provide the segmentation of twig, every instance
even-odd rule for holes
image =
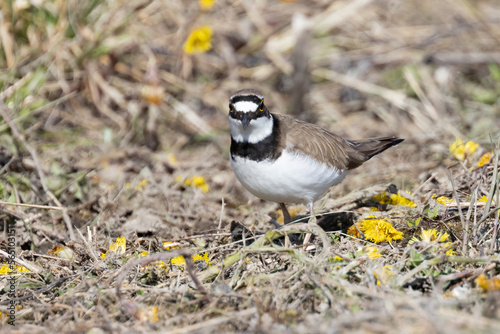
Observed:
[[[500,206],[498,206],[492,209],[485,215],[483,216],[485,217],[481,218],[477,224],[478,224],[478,226],[484,222],[489,216],[499,210],[500,210]]]
[[[12,162],[14,162],[16,157],[14,155],[0,170],[0,175],[3,174],[4,171],[8,168],[11,163],[12,165]]]
[[[455,51],[454,52],[444,53],[436,53],[429,56],[433,64],[440,65],[470,65],[494,63],[500,63],[500,53],[475,52],[463,53],[459,53]]]
[[[490,191],[490,197],[488,198],[488,202],[492,201],[493,199],[493,195],[496,190],[497,199],[496,201],[498,206],[500,199],[500,190],[496,188],[498,187],[500,183],[497,177],[498,173],[498,165],[499,155],[500,151],[498,147],[498,142],[495,154],[495,158],[494,173],[492,177],[492,188]],[[494,246],[497,242],[496,243],[498,225],[499,215],[497,212],[493,226],[493,234],[489,250],[491,254],[492,253],[494,248]]]
[[[224,197],[222,197],[221,211],[220,213],[219,224],[218,224],[216,240],[220,239],[219,238],[220,231],[222,223],[223,216],[224,214],[224,210],[225,204]]]
[[[425,180],[413,193],[414,196],[429,182],[435,178],[438,173],[437,172],[433,172],[430,177]]]
[[[479,268],[470,270],[466,270],[461,272],[445,275],[441,275],[436,278],[439,281],[443,281],[441,282],[459,279],[467,277],[473,277],[477,276],[486,271],[493,269],[496,265],[495,263],[491,263],[484,268]]]
[[[77,231],[79,235],[88,249],[90,254],[94,260],[94,261],[98,262],[102,262],[102,261],[97,255],[87,239],[85,238],[79,229],[77,229]]]
[[[461,222],[462,223],[463,235],[462,241],[463,243],[462,248],[462,252],[465,256],[467,242],[469,223],[469,221],[466,222],[462,212],[461,205],[457,205]],[[460,199],[459,198],[454,184],[452,172],[453,171],[449,170],[449,176],[453,191],[454,198],[456,203],[460,203]]]
[[[290,90],[290,96],[289,109],[291,114],[304,120],[313,121],[317,117],[314,112],[314,108],[310,108],[305,97],[310,90],[310,76],[309,63],[311,48],[310,49],[311,33],[311,21],[303,14],[299,12],[294,14],[292,21],[292,32],[295,39],[295,43],[291,59],[293,67],[291,75],[292,86]]]
[[[4,88],[0,93],[0,100],[4,100],[7,98],[11,97],[14,93],[16,91],[25,84],[28,79],[32,79],[31,78],[34,72],[30,71],[20,79],[8,87]]]
[[[490,191],[488,195],[488,200],[486,205],[485,210],[481,219],[481,221],[487,216],[487,212],[488,212],[491,206],[493,199],[496,187],[495,187],[497,180],[498,172],[499,152],[495,153],[494,168],[491,181]],[[498,202],[497,205],[499,204]]]
[[[463,208],[472,207],[479,207],[486,206],[486,202],[476,202],[478,201],[474,202],[476,203],[472,202],[449,203],[443,204],[448,208],[452,208],[457,207],[459,206]]]
[[[498,212],[497,211],[493,227],[493,232],[492,241],[490,247],[490,253],[493,253],[493,249],[495,244],[497,245],[497,252],[498,250],[498,243],[496,239],[497,239],[498,228],[499,216],[500,216]],[[497,191],[497,202],[499,202],[500,200],[500,191]]]
[[[0,201],[0,205],[16,206],[25,207],[35,208],[42,209],[52,210],[63,211],[64,209],[65,208],[54,206],[48,206],[32,204],[16,203],[11,203],[3,201]]]

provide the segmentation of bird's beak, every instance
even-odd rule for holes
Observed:
[[[247,114],[244,114],[241,119],[242,125],[245,131],[248,126],[251,120]]]

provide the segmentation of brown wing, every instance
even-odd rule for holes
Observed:
[[[345,139],[316,125],[300,121],[288,116],[279,114],[273,114],[282,127],[281,136],[282,147],[292,151],[304,151],[318,161],[323,161],[329,165],[341,169],[353,169],[357,167],[374,156],[397,144],[404,140],[394,137],[386,137],[372,138],[354,141]]]
[[[283,147],[291,151],[302,151],[319,161],[323,161],[329,165],[344,170],[351,167],[351,161],[360,161],[360,164],[368,159],[365,155],[353,148],[351,144],[343,138],[320,127],[312,124],[300,121],[286,115],[277,114],[273,114],[283,129],[281,132]]]

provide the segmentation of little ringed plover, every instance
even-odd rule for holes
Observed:
[[[351,170],[358,167],[371,158],[404,140],[393,136],[355,140],[345,139],[318,126],[298,120],[286,115],[270,113],[264,103],[264,96],[255,89],[244,89],[236,92],[229,99],[229,117],[231,139],[230,156],[230,163],[237,178],[249,192],[259,198],[279,203],[284,215],[284,224],[290,223],[290,216],[285,204],[290,203],[302,203],[308,206],[311,216],[314,217],[313,204],[331,187],[341,182]]]

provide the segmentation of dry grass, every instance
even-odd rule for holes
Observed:
[[[500,139],[500,8],[495,1],[446,0],[442,1],[216,1],[213,9],[202,13],[196,1],[50,1],[36,2],[4,1],[0,23],[0,216],[3,227],[1,261],[7,260],[7,224],[16,225],[16,263],[31,272],[17,274],[18,307],[15,328],[3,317],[0,326],[10,332],[174,332],[370,332],[399,333],[496,332],[500,325],[500,296],[494,279],[481,284],[481,273],[499,280],[498,206],[500,202],[498,163]],[[351,139],[395,134],[407,140],[357,170],[316,204],[322,230],[298,223],[276,230],[269,219],[278,218],[277,205],[252,198],[235,180],[228,163],[227,100],[231,93],[246,86],[261,90],[271,111],[296,114]],[[390,220],[394,227],[404,233],[404,239],[378,244],[346,234],[347,228],[371,215]],[[181,47],[192,29],[205,25],[213,28],[212,50],[199,54],[186,54]],[[478,151],[459,162],[448,151],[457,137],[480,143]],[[413,207],[376,202],[373,196],[397,190],[417,205]],[[409,242],[426,228],[449,234],[448,242]],[[0,312],[8,310],[7,275],[0,282]],[[108,251],[119,236],[126,236],[126,250]],[[306,253],[300,245],[307,231],[315,235]],[[482,153],[494,152],[488,164],[476,167]],[[192,185],[195,176],[202,176],[210,190]],[[455,203],[438,204],[434,195],[455,199]],[[66,246],[71,254],[55,252],[54,246]],[[293,246],[284,248],[284,234],[288,234]],[[184,266],[176,265],[180,254],[187,260]],[[373,259],[371,246],[381,254]],[[166,251],[162,242],[174,242]],[[485,194],[488,202],[477,202]]]

